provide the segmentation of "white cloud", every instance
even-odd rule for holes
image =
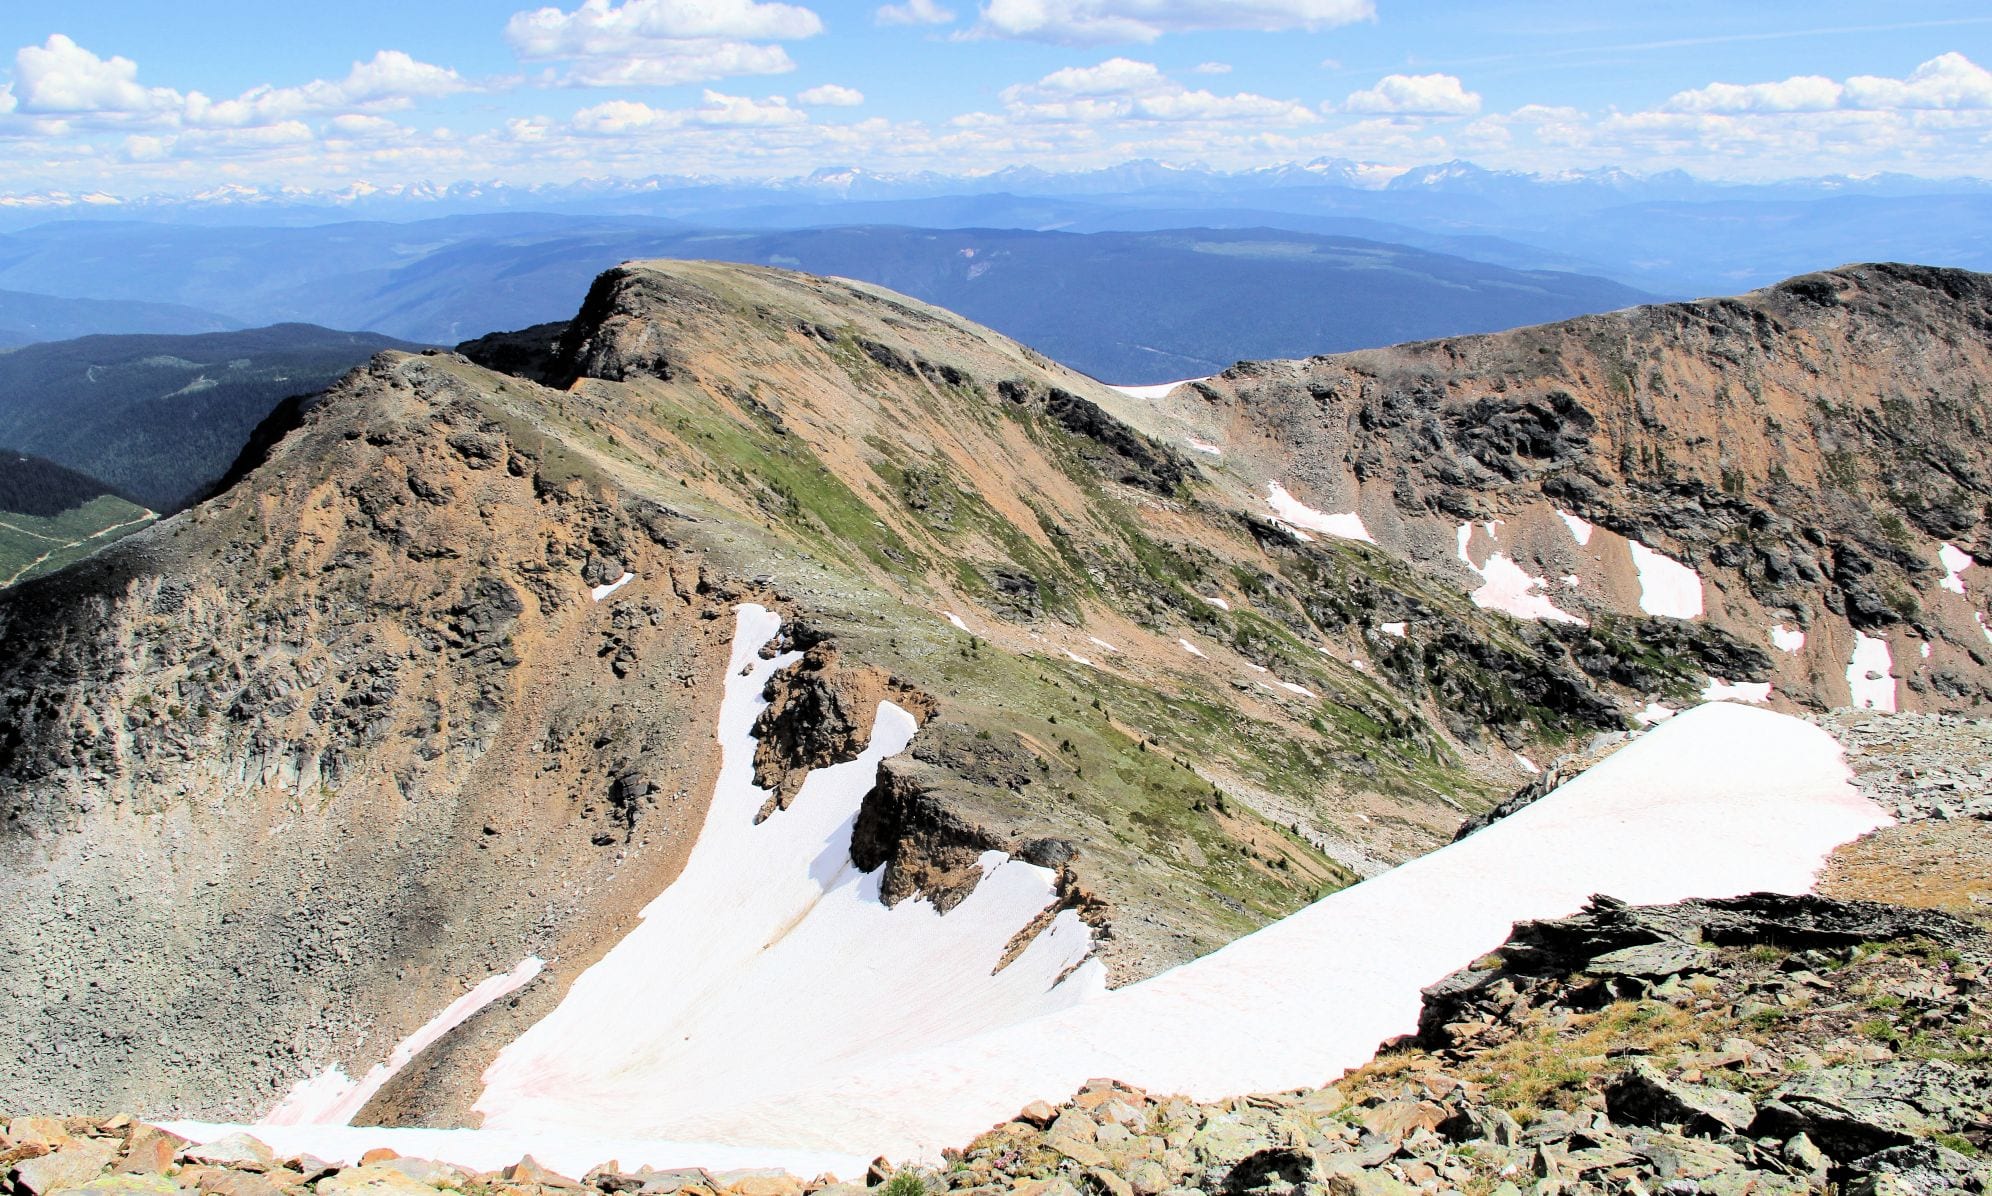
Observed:
[[[1207,61],[1198,64],[1193,69],[1194,73],[1210,75],[1217,75],[1230,74],[1233,68],[1230,64],[1217,61]]]
[[[1148,43],[1167,33],[1233,30],[1269,32],[1296,29],[1314,30],[1375,18],[1373,0],[986,0],[980,11],[981,19],[975,31],[978,35],[1014,38],[1070,44]]]
[[[342,81],[316,80],[300,86],[280,88],[267,85],[251,89],[235,99],[215,101],[196,91],[185,98],[184,115],[188,124],[213,127],[242,127],[272,123],[308,114],[406,108],[419,99],[432,98],[468,90],[471,86],[453,70],[419,61],[399,50],[382,50],[367,62],[356,62]]]
[[[1962,53],[1949,52],[1920,64],[1906,79],[1898,80],[1873,76],[1856,76],[1846,81],[1843,101],[1847,107],[1869,109],[1907,109],[1964,110],[1992,109],[1992,73],[1974,63]]]
[[[505,27],[505,38],[524,61],[565,61],[572,65],[559,82],[586,87],[656,87],[739,76],[778,74],[794,69],[794,62],[777,42],[811,37],[823,32],[822,20],[808,7],[755,0],[586,0],[571,12],[554,6],[515,13]]]
[[[793,5],[742,0],[587,0],[571,13],[552,6],[514,14],[506,24],[505,37],[522,57],[535,60],[632,55],[654,45],[688,41],[743,40],[790,40],[811,37],[823,31],[821,20],[809,9]]]
[[[957,14],[932,0],[906,0],[905,3],[883,5],[875,11],[875,22],[881,25],[944,25],[954,21]]]
[[[1285,125],[1310,123],[1316,117],[1302,104],[1246,93],[1225,96],[1190,88],[1164,74],[1152,63],[1117,57],[1089,67],[1067,67],[1054,72],[1031,84],[1015,84],[999,93],[1012,120],[1093,121],[1251,121]]]
[[[865,96],[857,89],[827,83],[799,92],[796,99],[801,103],[821,106],[850,107],[863,104]]]
[[[668,45],[656,44],[645,54],[580,60],[563,79],[569,85],[588,87],[662,87],[741,76],[782,74],[794,70],[796,65],[782,46],[728,41],[688,41]]]
[[[1341,106],[1343,111],[1354,113],[1439,116],[1462,116],[1475,114],[1481,109],[1481,95],[1466,91],[1458,77],[1440,73],[1422,75],[1393,74],[1383,78],[1373,87],[1350,94]]]
[[[137,63],[121,56],[101,58],[63,34],[52,34],[43,45],[21,47],[16,55],[12,96],[23,113],[58,115],[97,113],[133,115],[166,113],[179,107],[183,97],[174,89],[142,86],[137,81]]]
[[[1780,82],[1740,85],[1717,82],[1702,88],[1677,93],[1663,106],[1668,110],[1680,112],[1791,112],[1828,110],[1838,105],[1843,89],[1839,83],[1822,76],[1796,76]]]
[[[638,101],[612,100],[577,111],[570,122],[572,129],[585,135],[618,137],[690,127],[717,128],[743,128],[791,126],[807,123],[807,114],[790,106],[785,97],[775,96],[757,100],[705,90],[700,105],[689,109],[656,108]],[[537,131],[523,140],[544,140],[544,131]]]
[[[785,97],[773,96],[760,100],[723,94],[707,89],[703,93],[701,106],[687,112],[687,118],[694,123],[708,126],[739,127],[794,125],[808,122],[806,114],[791,107]]]
[[[1992,74],[1960,53],[1950,52],[1922,63],[1905,79],[1857,75],[1842,82],[1818,75],[1796,76],[1782,81],[1747,84],[1715,83],[1673,95],[1661,110],[1679,113],[1759,114],[1823,112],[1839,109],[1878,111],[1901,110],[1963,111],[1992,108]]]

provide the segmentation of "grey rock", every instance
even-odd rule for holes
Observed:
[[[1670,1080],[1645,1060],[1637,1060],[1608,1084],[1604,1093],[1609,1116],[1622,1123],[1657,1127],[1678,1125],[1691,1134],[1714,1137],[1725,1131],[1739,1132],[1751,1126],[1758,1112],[1748,1097],[1727,1090]]]
[[[1750,1131],[1752,1135],[1785,1138],[1802,1132],[1833,1159],[1845,1163],[1937,1133],[1958,1131],[1984,1119],[1992,1107],[1992,1078],[1943,1061],[1894,1061],[1871,1067],[1844,1065],[1806,1073],[1774,1089]]]

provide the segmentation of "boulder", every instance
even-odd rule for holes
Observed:
[[[1645,1060],[1637,1060],[1608,1084],[1604,1094],[1609,1115],[1617,1122],[1653,1127],[1680,1126],[1689,1134],[1712,1137],[1749,1128],[1758,1112],[1748,1097],[1727,1090],[1671,1080]]]
[[[319,1196],[434,1196],[436,1189],[428,1184],[420,1182],[389,1166],[377,1164],[348,1168],[320,1180],[315,1187]]]
[[[1774,1089],[1750,1130],[1751,1136],[1787,1138],[1802,1133],[1837,1162],[1846,1163],[1941,1132],[1955,1132],[1984,1120],[1992,1108],[1992,1079],[1941,1060],[1889,1062],[1874,1066],[1843,1065],[1805,1073]]]
[[[181,1157],[191,1161],[243,1168],[267,1170],[278,1165],[274,1153],[268,1145],[246,1133],[236,1132],[209,1143],[186,1147],[181,1152]]]
[[[36,1158],[27,1159],[16,1164],[12,1173],[16,1189],[26,1196],[41,1196],[60,1189],[80,1187],[98,1177],[116,1160],[119,1145],[111,1139],[70,1139],[68,1145]]]

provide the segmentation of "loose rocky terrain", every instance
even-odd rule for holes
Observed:
[[[570,323],[424,355],[388,354],[261,428],[223,492],[75,567],[0,594],[0,952],[0,1093],[35,1111],[250,1118],[332,1064],[356,1075],[472,985],[537,955],[546,971],[430,1048],[360,1113],[360,1123],[464,1124],[493,1051],[545,1014],[681,869],[713,789],[713,724],[732,608],[749,600],[779,611],[804,662],[772,683],[756,768],[778,811],[807,771],[853,756],[881,696],[917,714],[914,745],[880,771],[852,844],[891,901],[958,902],[993,849],[1053,868],[1115,983],[1155,975],[1438,844],[1545,763],[1632,727],[1653,702],[1693,702],[1710,682],[1767,683],[1785,710],[1842,706],[1856,632],[1893,644],[1904,707],[1976,711],[1992,690],[1975,573],[1938,568],[1940,538],[1979,559],[1986,486],[1973,387],[1987,374],[1987,280],[1953,272],[1857,267],[1744,297],[1347,357],[1247,366],[1156,401],[1115,392],[960,319],[876,288],[750,267],[649,262],[604,274]],[[1474,600],[1498,552],[1542,575],[1582,623],[1528,620]],[[1645,610],[1634,542],[1693,564],[1709,600],[1704,618]],[[1323,513],[1359,512],[1376,541],[1305,535],[1268,500],[1278,482]],[[1772,643],[1774,619],[1807,631],[1802,653]],[[1588,548],[1558,509],[1596,525]]]

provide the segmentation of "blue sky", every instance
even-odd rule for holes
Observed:
[[[547,7],[483,0],[350,0],[339,5],[98,0],[86,5],[10,0],[0,18],[0,192],[185,193],[224,184],[313,190],[486,179],[520,183],[665,173],[755,177],[795,175],[826,166],[975,173],[1018,164],[1072,170],[1141,157],[1235,169],[1331,156],[1376,163],[1389,170],[1456,157],[1523,170],[1684,168],[1703,177],[1749,179],[1891,170],[1935,176],[1992,173],[1992,17],[1982,3],[1617,2],[1341,0],[904,0],[892,4],[769,0],[573,0]]]

